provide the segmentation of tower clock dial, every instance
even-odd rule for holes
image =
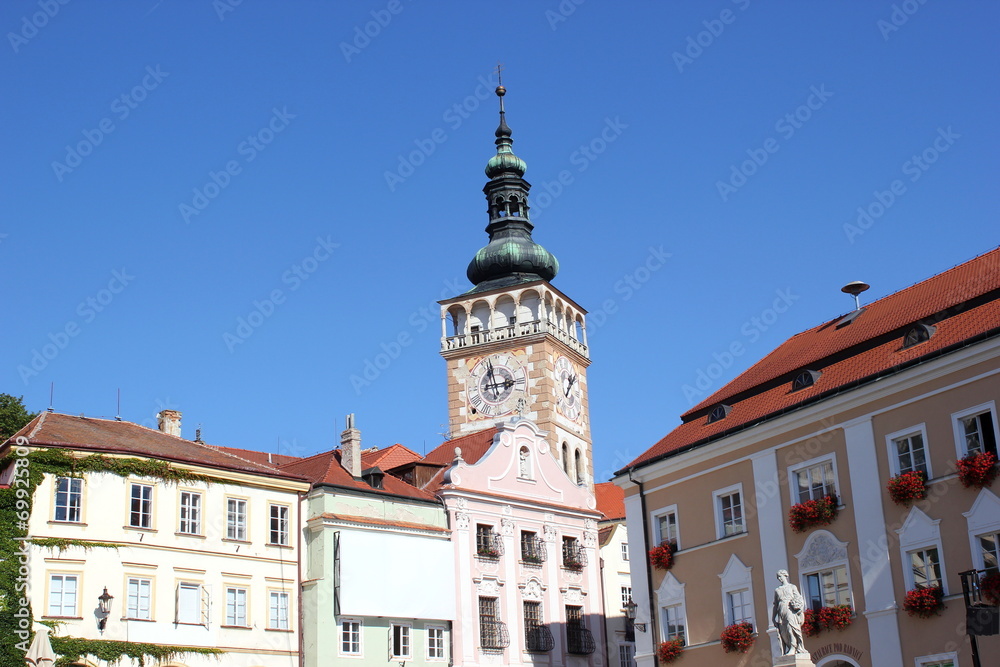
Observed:
[[[582,390],[580,384],[580,372],[570,360],[562,355],[556,359],[555,368],[556,389],[558,393],[557,400],[557,408],[559,412],[571,420],[575,421],[579,419],[582,413]]]
[[[510,413],[516,408],[518,399],[526,397],[527,385],[527,376],[524,366],[515,359],[513,355],[505,353],[498,353],[486,356],[476,362],[472,369],[466,386],[468,403],[471,415],[480,418],[489,418],[501,416]]]

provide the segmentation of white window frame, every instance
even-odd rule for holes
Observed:
[[[685,589],[686,585],[677,580],[672,572],[667,572],[655,593],[656,607],[661,623],[658,623],[660,641],[666,641],[666,625],[663,621],[665,610],[669,607],[679,606],[685,634],[685,645],[688,644],[690,628],[686,616],[686,602]]]
[[[338,652],[339,656],[359,658],[364,656],[364,627],[362,618],[346,617],[341,617],[339,623]],[[344,627],[345,623],[356,627],[357,644],[358,652],[344,651],[345,628]],[[352,636],[355,632],[355,627],[350,630]]]
[[[686,617],[685,603],[680,601],[660,606],[660,627],[661,641],[668,641],[677,638],[668,634],[668,626],[669,610],[676,609],[679,623],[681,628],[681,633],[684,646],[688,646],[688,627]]]
[[[150,577],[134,576],[126,576],[126,593],[124,618],[131,620],[143,620],[148,621],[153,620],[153,581]],[[133,598],[132,591],[133,581],[136,585],[135,606],[133,607]],[[145,584],[145,597],[143,593],[143,584]],[[143,599],[145,599],[145,611],[143,607]]]
[[[64,523],[84,523],[83,512],[84,502],[83,504],[84,482],[82,477],[61,476],[56,478],[54,485],[53,508],[53,521]],[[66,479],[68,488],[66,492],[66,503],[61,506],[59,502],[60,488],[60,482]],[[73,492],[72,487],[74,482],[78,483],[79,487],[79,491]],[[65,512],[65,518],[58,518],[61,507]],[[75,507],[73,501],[74,495],[78,501]],[[71,518],[74,510],[77,518]]]
[[[899,458],[895,441],[907,437],[911,437],[919,434],[922,440],[927,471],[926,478],[929,480],[933,478],[933,473],[930,452],[925,423],[921,423],[912,427],[894,432],[885,436],[887,450],[890,467],[893,477],[901,473]]]
[[[392,659],[411,659],[413,652],[413,641],[412,624],[406,623],[390,623],[389,632],[389,654]],[[400,646],[396,647],[396,629],[399,628],[400,642]]]
[[[274,503],[269,503],[268,518],[268,545],[289,546],[289,542],[291,514],[291,510],[289,505]],[[274,523],[277,519],[278,525],[277,529],[274,528]],[[284,517],[282,517],[282,511],[283,509]],[[275,510],[278,510],[276,517]],[[274,539],[276,535],[278,539]]]
[[[939,582],[943,592],[946,586],[946,572],[943,567],[943,554],[941,548],[936,545],[928,545],[920,547],[908,549],[904,554],[905,559],[903,563],[903,567],[907,581],[907,590],[912,590],[916,588],[915,576],[912,565],[912,554],[919,552],[925,552],[932,549],[936,550],[938,559],[938,569],[940,573]]]
[[[632,599],[632,589],[631,585],[620,585],[621,600],[622,604],[621,609],[626,609],[627,602]]]
[[[623,562],[627,562],[630,560],[629,553],[629,546],[628,542],[620,542],[621,552],[621,559]]]
[[[714,491],[713,494],[713,504],[717,537],[720,540],[726,538],[748,534],[746,503],[746,497],[743,491],[743,487],[742,482],[738,484]],[[723,520],[722,499],[738,493],[740,497],[740,520],[742,527],[741,532],[734,532],[730,534],[726,534]]]
[[[719,575],[721,586],[723,613],[724,621],[727,626],[737,622],[733,617],[730,601],[730,594],[739,592],[747,591],[749,606],[749,621],[756,628],[756,623],[752,575],[752,567],[746,566],[739,557],[734,554],[731,555],[723,572]]]
[[[811,533],[805,542],[801,551],[794,556],[799,562],[799,590],[808,603],[810,594],[807,584],[807,576],[815,574],[819,574],[839,568],[844,566],[849,602],[858,614],[856,595],[852,592],[854,590],[846,542],[842,542],[828,530],[820,529]],[[831,556],[822,562],[803,562],[804,559],[815,557],[815,554],[822,554]],[[811,548],[817,540],[824,540],[826,544],[821,545],[816,549]]]
[[[947,574],[943,545],[940,534],[940,519],[932,519],[917,507],[913,507],[909,512],[901,528],[897,530],[900,554],[905,586],[907,591],[912,590],[916,587],[915,580],[910,563],[910,552],[931,548],[936,548],[938,552],[939,564],[941,571],[941,582],[944,595],[948,595]]]
[[[447,628],[442,625],[425,625],[425,659],[429,662],[442,662],[447,660],[448,655],[446,639]],[[433,644],[432,637],[432,633],[440,633],[440,655],[436,656],[432,655]]]
[[[154,485],[142,482],[134,481],[129,481],[129,493],[127,515],[128,513],[127,527],[132,529],[149,530],[153,530],[153,519],[155,515],[153,511],[154,504]],[[139,498],[140,508],[138,512],[140,520],[138,524],[133,523],[133,504],[136,500],[135,495],[136,486],[143,489],[148,489],[149,498],[146,500]],[[143,511],[143,504],[146,504],[146,511]]]
[[[672,514],[674,515],[677,549],[680,550],[681,545],[679,515],[676,504],[659,509],[652,513],[652,523],[654,534],[654,545],[658,545],[667,539],[660,532],[660,518]]]
[[[998,534],[998,542],[1000,542],[1000,499],[988,489],[982,489],[969,511],[962,514],[966,519],[973,565],[975,569],[984,569],[985,565],[979,539],[984,534]]]
[[[998,425],[997,417],[996,402],[992,400],[985,403],[980,404],[951,414],[957,457],[962,459],[968,455],[966,447],[965,435],[961,420],[966,417],[976,414],[989,411],[991,414],[994,434],[994,440],[1000,450],[1000,425]]]
[[[799,472],[815,467],[827,462],[831,462],[833,475],[834,491],[838,498],[838,505],[841,501],[838,466],[835,453],[831,453],[792,465],[787,468],[787,476],[789,487],[790,497],[790,504],[795,505],[804,501],[799,497],[798,475]]]
[[[250,627],[249,616],[249,590],[246,586],[234,585],[226,585],[225,590],[225,625],[232,627],[239,627],[241,628]],[[238,594],[234,597],[233,604],[231,604],[230,595],[231,591]],[[240,605],[240,601],[238,593],[242,593],[242,605]],[[234,614],[230,617],[230,607],[233,607]],[[240,621],[240,612],[242,609],[242,624]]]
[[[226,496],[226,539],[234,541],[247,542],[249,533],[248,524],[249,500],[245,498],[230,496]],[[230,503],[235,503],[235,511],[231,510]]]
[[[50,572],[47,579],[46,614],[47,617],[63,618],[77,618],[79,610],[82,578],[82,574],[70,572]],[[65,584],[68,579],[73,580],[74,584],[72,613],[68,614],[64,613],[67,609]],[[60,592],[60,599],[57,611],[60,613],[53,613],[54,608],[52,604],[53,587],[53,583],[56,578],[60,578],[62,584]]]
[[[268,615],[267,630],[273,630],[288,631],[292,629],[291,624],[291,597],[290,592],[282,590],[268,590]],[[284,599],[284,605],[279,604],[275,607],[275,601]]]
[[[175,623],[181,625],[207,625],[207,590],[202,582],[190,581],[177,581],[176,585],[175,602]],[[182,595],[181,590],[197,590],[197,603],[195,616],[195,620],[181,619],[181,599]]]
[[[914,663],[915,667],[928,667],[949,661],[953,663],[954,667],[959,667],[958,652],[948,652],[933,655],[919,656],[914,659]]]
[[[630,642],[623,642],[618,645],[619,653],[619,667],[635,667],[636,663],[634,658],[635,650],[635,645]]]
[[[202,492],[188,489],[180,489],[178,499],[178,533],[184,535],[202,535],[203,522],[202,520],[204,508],[204,495]],[[189,500],[197,498],[197,502],[191,503],[185,503],[185,494],[189,496]],[[185,512],[189,513],[185,519]]]

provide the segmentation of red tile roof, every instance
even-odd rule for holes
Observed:
[[[402,445],[397,443],[388,447],[372,451],[362,452],[361,460],[363,469],[365,469],[377,466],[384,471],[390,470],[400,466],[408,464],[421,459],[420,455]]]
[[[624,500],[624,489],[615,485],[613,482],[595,483],[595,491],[597,508],[604,516],[604,520],[624,519],[626,515]]]
[[[425,456],[420,463],[443,466],[427,483],[423,488],[429,491],[436,491],[442,485],[445,471],[455,459],[455,447],[460,448],[463,460],[470,465],[475,465],[490,448],[498,431],[497,427],[491,427],[484,430],[466,435],[444,442]]]
[[[683,423],[623,469],[642,465],[749,427],[789,411],[949,352],[987,337],[1000,335],[1000,252],[1000,247],[939,275],[867,305],[851,325],[836,329],[838,319],[794,336],[709,398],[682,416]],[[905,349],[902,342],[906,330],[918,321],[931,322],[936,329],[929,340]],[[793,392],[790,384],[797,370],[819,370],[822,374],[813,386]],[[731,404],[731,409],[724,419],[707,424],[707,415],[711,407],[721,403]]]
[[[27,437],[33,446],[63,448],[97,453],[124,454],[221,469],[265,475],[278,478],[301,479],[298,475],[238,456],[222,448],[181,438],[129,422],[43,412],[14,435]]]
[[[300,457],[288,455],[229,447],[218,446],[217,448],[224,451],[254,462],[274,466],[278,466],[298,460]]]
[[[339,449],[301,459],[281,466],[281,470],[303,476],[315,484],[327,484],[376,494],[398,496],[436,502],[435,496],[387,474],[383,478],[383,489],[375,489],[362,480],[356,480],[341,466]]]

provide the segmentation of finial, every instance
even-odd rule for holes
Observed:
[[[496,87],[495,92],[499,99],[500,112],[502,118],[504,114],[503,96],[506,94],[506,90],[502,83],[502,75],[503,63],[498,62],[496,70],[498,81],[498,86]]]

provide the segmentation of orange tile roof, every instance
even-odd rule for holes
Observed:
[[[362,452],[361,460],[363,469],[377,466],[384,471],[393,469],[400,466],[408,464],[421,459],[420,455],[404,446],[398,443],[388,447],[372,451]]]
[[[328,484],[375,494],[405,497],[436,502],[435,496],[388,474],[383,475],[383,489],[374,489],[362,480],[354,479],[341,464],[339,450],[332,450],[279,466],[281,470],[301,475],[315,484]]]
[[[279,478],[302,479],[293,472],[281,472],[278,468],[244,458],[222,448],[181,438],[129,422],[43,412],[12,437],[26,436],[32,446],[61,448],[98,453],[125,454],[187,464],[265,475]]]
[[[950,270],[865,306],[865,310],[850,325],[837,329],[838,319],[794,336],[705,401],[681,416],[683,423],[620,471],[624,471],[731,434],[806,405],[942,355],[988,337],[1000,335],[1000,252],[998,248]],[[912,325],[921,321],[932,323],[936,330],[928,341],[903,349],[903,336]],[[806,369],[820,371],[821,375],[813,386],[793,392],[790,383],[797,372]],[[732,406],[724,419],[708,424],[707,415],[711,408],[721,402]]]
[[[219,446],[216,448],[254,462],[274,466],[278,466],[298,460],[300,457],[275,453],[266,452],[229,447]]]
[[[611,482],[599,483],[594,485],[596,498],[597,510],[603,514],[605,520],[624,519],[626,515],[624,500],[624,489]]]
[[[423,488],[429,491],[435,491],[443,485],[444,472],[455,459],[455,447],[460,448],[463,460],[470,465],[476,464],[490,448],[498,431],[497,427],[492,427],[459,437],[445,442],[438,446],[424,457],[420,462],[430,465],[435,465],[443,467],[427,483]]]

